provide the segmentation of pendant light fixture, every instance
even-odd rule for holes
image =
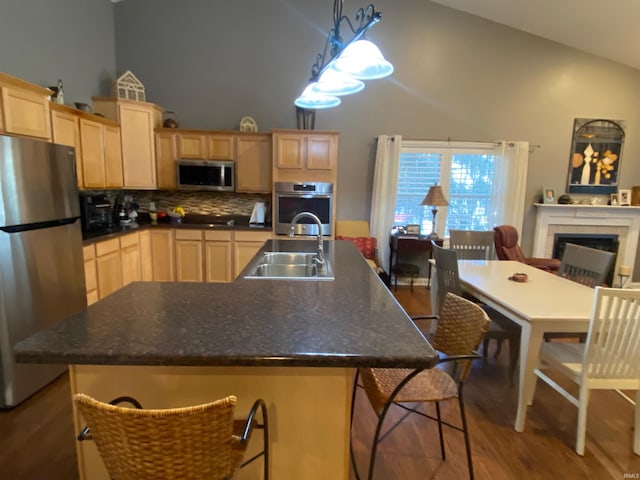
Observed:
[[[343,0],[334,0],[333,11],[333,18],[334,24],[328,35],[323,52],[317,55],[317,60],[311,69],[310,83],[295,101],[296,106],[307,109],[315,109],[335,107],[341,103],[339,96],[356,93],[364,89],[364,83],[360,80],[367,80],[383,78],[393,73],[393,65],[386,60],[376,45],[362,38],[366,31],[381,20],[381,13],[371,4],[364,8],[358,8],[353,22],[346,16],[342,14]],[[346,23],[353,35],[349,41],[344,42],[340,33],[342,23]]]

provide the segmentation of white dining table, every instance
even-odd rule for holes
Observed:
[[[467,292],[514,321],[522,327],[520,350],[518,400],[515,430],[520,432],[524,430],[527,406],[532,404],[536,380],[534,369],[538,366],[539,352],[544,332],[587,332],[595,293],[593,289],[540,269],[515,261],[479,261],[459,260],[459,272],[462,288]],[[526,282],[521,283],[508,279],[515,273],[525,273],[528,278]]]

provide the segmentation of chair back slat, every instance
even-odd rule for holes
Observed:
[[[615,289],[600,287],[596,287],[596,292],[592,316],[590,324],[584,361],[584,371],[587,377],[603,379],[640,379],[640,290]]]
[[[492,260],[495,258],[494,235],[494,231],[449,230],[450,238],[449,247],[457,252],[458,259],[471,260]]]
[[[608,274],[615,257],[614,253],[601,250],[568,243],[566,242],[560,266],[557,272],[558,275],[590,287],[598,286],[603,284]]]
[[[459,296],[462,294],[462,289],[460,284],[458,267],[457,254],[455,250],[442,248],[432,241],[432,257],[435,263],[435,274],[436,278],[432,286],[434,290],[434,298],[437,303],[432,311],[439,313],[444,301],[445,294],[449,292]]]

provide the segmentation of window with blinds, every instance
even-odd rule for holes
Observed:
[[[498,208],[494,186],[496,175],[496,160],[492,150],[485,148],[453,147],[441,148],[415,145],[401,150],[395,208],[394,225],[419,224],[421,233],[426,234],[432,232],[432,207],[420,205],[431,185],[440,184],[449,203],[449,207],[438,207],[437,224],[445,224],[444,235],[448,237],[450,229],[476,230],[490,230],[495,224],[496,212]]]

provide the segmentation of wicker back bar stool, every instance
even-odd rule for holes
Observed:
[[[79,441],[94,440],[111,480],[170,479],[223,480],[232,479],[237,470],[263,456],[264,480],[269,479],[269,444],[267,412],[265,403],[261,398],[255,401],[247,419],[234,420],[236,396],[228,396],[210,403],[179,408],[159,409],[143,409],[138,401],[130,397],[120,397],[107,404],[83,394],[75,394],[73,400],[87,425],[78,436]],[[263,450],[248,459],[244,458],[252,432],[255,428],[263,430]],[[125,402],[132,404],[136,408],[127,408],[118,405]],[[262,418],[259,422],[258,413]]]
[[[442,459],[445,460],[445,444],[443,438],[443,425],[462,432],[464,437],[470,479],[474,478],[471,450],[463,399],[463,384],[471,369],[471,360],[481,357],[475,352],[488,328],[490,321],[484,310],[474,303],[451,293],[446,293],[433,336],[429,339],[433,347],[440,353],[439,368],[422,369],[398,368],[360,368],[356,375],[353,391],[351,418],[353,422],[355,398],[358,387],[363,388],[378,419],[371,451],[368,475],[369,480],[373,479],[378,446],[387,434],[382,435],[382,428],[389,409],[395,405],[409,412],[437,421]],[[461,420],[461,426],[444,421],[441,415],[440,402],[457,399]],[[429,403],[435,405],[435,416],[422,412],[413,403]],[[351,455],[356,478],[360,479],[352,448]],[[387,433],[395,430],[397,425],[407,416],[403,415],[399,421],[388,429]],[[359,376],[362,380],[362,385],[359,384]]]

